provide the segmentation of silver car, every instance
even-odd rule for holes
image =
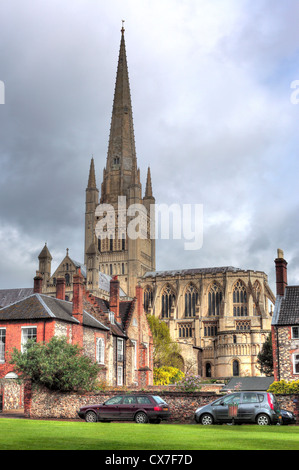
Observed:
[[[249,392],[237,392],[222,397],[207,405],[199,407],[196,411],[194,417],[196,422],[205,425],[210,425],[216,423],[255,423],[259,425],[263,425],[276,424],[279,420],[279,407],[276,398],[272,393],[255,391]]]

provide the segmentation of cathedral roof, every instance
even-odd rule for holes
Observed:
[[[226,267],[220,267],[202,268],[184,269],[178,270],[156,271],[148,272],[143,275],[143,278],[158,277],[162,277],[177,276],[177,275],[181,276],[199,274],[214,274],[230,272],[241,272],[245,270],[231,266]]]

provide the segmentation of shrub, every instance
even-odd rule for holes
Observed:
[[[11,363],[14,364],[14,370],[19,376],[19,380],[24,380],[29,379],[33,385],[39,385],[44,386],[51,390],[70,391],[85,391],[92,390],[95,386],[96,380],[100,369],[98,365],[82,353],[82,349],[77,345],[69,344],[65,338],[53,337],[48,343],[29,341],[26,345],[25,350],[23,353],[15,348],[11,355]]]
[[[195,375],[191,373],[186,373],[186,375],[180,380],[176,383],[176,386],[177,390],[184,392],[190,392],[199,391],[201,388],[201,377],[197,375]]]
[[[276,394],[298,394],[299,392],[299,380],[288,382],[284,381],[286,380],[280,380],[282,381],[273,382],[270,386],[268,390],[270,392]]]
[[[164,366],[159,368],[154,368],[154,385],[163,385],[174,384],[175,382],[180,380],[184,375],[182,371],[174,367],[168,366]]]

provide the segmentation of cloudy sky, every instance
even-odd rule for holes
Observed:
[[[94,155],[98,188],[101,183],[107,152],[113,96],[120,39],[121,20],[125,19],[125,34],[133,108],[137,156],[144,188],[147,166],[151,166],[154,195],[158,203],[203,204],[203,246],[197,251],[184,250],[184,240],[157,240],[157,266],[158,270],[232,265],[240,268],[262,270],[268,274],[271,287],[275,291],[273,262],[278,248],[282,248],[289,264],[288,275],[290,284],[299,284],[299,198],[298,194],[299,106],[292,82],[299,79],[299,0],[293,0],[100,0],[0,0],[0,80],[5,86],[5,103],[0,105],[0,288],[30,287],[37,267],[37,257],[46,241],[52,254],[54,270],[68,247],[72,258],[83,262],[85,193],[91,156]]]

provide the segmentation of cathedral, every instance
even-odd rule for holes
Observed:
[[[122,27],[107,157],[100,188],[97,185],[95,162],[91,159],[86,191],[84,263],[72,259],[68,250],[55,272],[51,271],[52,256],[46,244],[39,255],[39,272],[43,278],[43,293],[55,296],[57,279],[62,277],[66,279],[65,300],[73,300],[73,277],[80,271],[84,278],[86,289],[92,294],[109,300],[109,281],[117,276],[120,284],[120,296],[124,301],[134,298],[137,285],[143,289],[143,300],[145,312],[156,316],[168,325],[172,339],[179,344],[182,371],[191,371],[205,378],[221,378],[235,376],[255,376],[260,375],[257,365],[257,356],[271,330],[272,306],[276,300],[271,290],[266,273],[229,266],[188,269],[180,269],[173,271],[156,271],[155,239],[153,232],[155,225],[155,199],[153,195],[150,167],[147,174],[145,190],[143,194],[136,154],[132,107],[125,41],[124,31]],[[136,208],[140,214],[136,218]]]

